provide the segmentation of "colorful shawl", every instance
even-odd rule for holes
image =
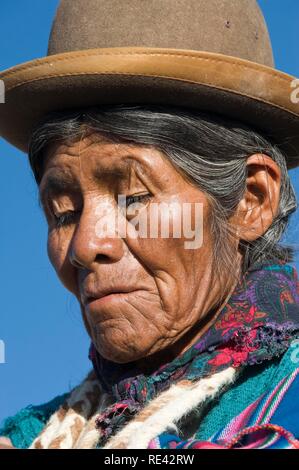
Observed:
[[[264,393],[237,416],[232,419],[227,425],[212,436],[208,441],[204,441],[193,438],[184,441],[175,435],[167,433],[162,434],[150,442],[149,447],[151,449],[163,448],[168,449],[299,449],[299,441],[295,436],[299,437],[299,415],[298,402],[299,380],[299,367],[295,371],[287,375],[275,386],[268,393]]]
[[[90,355],[95,371],[103,389],[114,396],[115,403],[97,417],[96,426],[101,432],[101,438],[98,445],[101,446],[152,399],[175,383],[183,379],[196,380],[212,375],[231,366],[237,368],[257,364],[281,355],[299,335],[299,286],[297,272],[292,266],[276,261],[254,265],[240,280],[229,300],[218,316],[212,327],[202,336],[200,340],[184,353],[171,362],[163,365],[151,375],[137,374],[132,364],[117,364],[102,358],[92,345],[90,351]],[[180,445],[173,437],[167,438],[171,447]],[[181,442],[183,447],[188,444]]]

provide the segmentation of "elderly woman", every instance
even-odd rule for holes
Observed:
[[[299,374],[297,351],[299,332],[299,287],[296,271],[291,265],[293,250],[278,243],[297,204],[287,170],[298,165],[299,112],[290,96],[292,78],[272,68],[271,48],[262,15],[254,2],[222,1],[220,10],[215,9],[215,1],[194,1],[164,1],[162,14],[160,0],[147,0],[146,4],[129,0],[125,11],[118,2],[88,0],[84,21],[80,13],[81,0],[63,1],[59,7],[50,40],[49,57],[2,73],[8,96],[0,121],[2,135],[18,148],[27,151],[48,225],[48,255],[62,283],[77,298],[91,342],[89,355],[94,369],[77,388],[43,405],[28,407],[7,420],[0,434],[16,447],[45,448],[299,448]],[[181,21],[179,27],[172,31],[178,17]],[[249,47],[252,41],[261,41],[254,48]]]

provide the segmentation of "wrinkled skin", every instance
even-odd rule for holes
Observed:
[[[206,196],[183,177],[157,149],[115,144],[90,136],[74,144],[52,146],[48,153],[40,190],[49,227],[48,238],[48,255],[61,281],[78,299],[86,328],[98,351],[106,358],[121,363],[134,361],[142,371],[150,371],[163,361],[172,359],[192,345],[214,321],[221,301],[221,283],[230,275],[223,270],[223,279],[213,280],[213,266],[212,259],[213,241],[210,230],[210,207]],[[183,238],[134,238],[129,230],[127,237],[98,236],[97,224],[101,218],[101,212],[108,200],[116,211],[115,195],[120,194],[128,195],[146,193],[151,195],[142,201],[148,206],[154,202],[200,202],[203,206],[203,243],[201,247],[191,250],[185,249]],[[250,155],[247,160],[248,174],[246,190],[233,217],[229,221],[236,231],[232,255],[236,260],[236,271],[241,261],[238,245],[240,239],[251,241],[261,236],[272,223],[278,208],[280,189],[280,170],[274,161],[265,155]],[[102,289],[114,287],[130,288],[131,293],[115,294],[89,303],[85,297],[88,290],[98,292]],[[66,211],[76,211],[66,225],[57,224],[57,216]],[[0,449],[13,449],[12,442],[8,439],[0,436]],[[54,183],[49,180],[55,175],[59,178],[60,194],[54,194]],[[235,274],[231,283],[234,288]],[[179,215],[173,212],[174,219]]]
[[[49,227],[48,238],[48,252],[50,260],[64,286],[74,294],[79,301],[85,326],[98,351],[107,359],[120,363],[136,361],[142,370],[146,370],[174,357],[185,350],[198,339],[213,321],[221,301],[221,280],[213,280],[213,240],[210,229],[210,206],[206,195],[186,179],[161,152],[154,148],[112,143],[94,135],[89,135],[76,142],[49,146],[40,192]],[[112,213],[117,210],[117,194],[131,195],[145,194],[143,201],[146,208],[154,202],[201,202],[203,209],[203,244],[199,248],[187,250],[184,246],[185,238],[134,238],[129,234],[124,238],[108,235],[99,237],[98,225],[104,205],[109,201]],[[239,239],[252,240],[261,235],[272,222],[279,203],[280,174],[278,166],[266,155],[251,155],[247,161],[249,166],[247,190],[230,222],[237,227],[233,254],[237,268],[241,262],[241,256],[238,250]],[[132,292],[115,294],[91,301],[85,296],[111,287]],[[66,224],[60,226],[56,219],[67,211],[75,211]],[[59,194],[54,193],[53,176],[64,181]],[[222,282],[230,277],[224,270]],[[175,218],[179,215],[174,212],[171,217]],[[230,287],[234,288],[234,276]],[[129,218],[126,223],[130,226]]]

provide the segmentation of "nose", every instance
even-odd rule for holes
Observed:
[[[92,206],[84,208],[80,218],[73,234],[69,250],[69,259],[72,265],[78,268],[92,269],[95,263],[111,263],[119,261],[122,257],[124,253],[124,243],[123,239],[116,235],[115,224],[115,211],[110,209],[109,214],[100,210],[98,204],[96,208]]]

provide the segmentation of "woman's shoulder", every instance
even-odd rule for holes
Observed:
[[[65,393],[54,398],[49,402],[39,405],[30,405],[22,409],[14,416],[6,418],[3,425],[0,429],[0,436],[4,436],[10,438],[14,446],[18,448],[28,448],[36,437],[42,430],[51,416],[60,406],[66,399],[70,393]]]

